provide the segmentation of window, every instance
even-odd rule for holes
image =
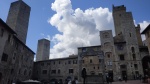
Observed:
[[[135,51],[134,47],[131,47],[132,54],[133,53],[135,53]]]
[[[110,66],[113,64],[111,63],[113,62],[109,61],[106,63]]]
[[[15,69],[11,69],[11,74],[13,74],[14,70]]]
[[[43,74],[47,74],[47,70],[43,70],[42,73]]]
[[[136,64],[134,64],[135,71],[136,70],[138,69],[138,65]]]
[[[118,44],[117,47],[118,50],[123,50],[123,45],[122,44]]]
[[[29,72],[29,77],[31,74],[31,69]]]
[[[44,66],[44,63],[41,63],[41,66]]]
[[[95,72],[93,71],[89,72],[92,74],[90,75],[95,75]]]
[[[99,67],[98,68],[99,70]]]
[[[121,14],[118,15],[121,17]]]
[[[13,55],[13,60],[15,60],[16,54],[15,52]]]
[[[68,64],[71,64],[71,61],[68,61]]]
[[[125,60],[124,55],[119,55],[120,59],[121,60]]]
[[[92,63],[92,59],[90,59],[90,63]]]
[[[55,61],[53,63],[55,66]]]
[[[69,69],[69,74],[72,73],[73,73],[73,69]]]
[[[149,38],[150,36],[149,32],[145,33],[147,34],[147,38]]]
[[[24,73],[25,76],[27,74],[27,70],[25,68]]]
[[[58,69],[58,74],[60,74],[60,69]]]
[[[86,48],[82,48],[82,52],[86,52],[88,50]]]
[[[59,60],[59,65],[61,63]]]
[[[136,60],[136,55],[134,54],[132,54],[133,60]]]
[[[73,60],[73,64],[77,64],[77,60]]]
[[[92,68],[95,69],[95,67]]]
[[[82,60],[82,63],[84,63],[84,60]]]
[[[10,34],[8,37],[8,42],[10,42],[11,36]]]
[[[126,65],[120,65],[121,70],[122,69],[126,69]]]
[[[104,32],[103,34],[103,38],[109,38],[109,33],[108,32]]]
[[[16,43],[15,48],[18,49],[18,43]]]
[[[99,63],[101,63],[101,61],[103,60],[99,59]]]
[[[8,55],[4,53],[3,53],[1,61],[7,62],[8,58]]]
[[[110,54],[107,54],[107,57],[110,58]]]
[[[19,69],[19,73],[17,74],[21,74],[21,69]]]
[[[50,65],[50,63],[47,63],[47,65]]]
[[[52,70],[51,72],[52,74],[56,74],[56,70]]]
[[[131,38],[131,33],[129,33],[129,34]]]
[[[0,36],[3,37],[4,31],[4,29],[1,29],[1,31]]]
[[[110,48],[111,44],[110,42],[105,42],[104,45],[105,48]]]

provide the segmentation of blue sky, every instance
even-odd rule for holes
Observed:
[[[37,49],[37,43],[39,39],[46,38],[51,40],[50,58],[66,57],[70,55],[71,54],[77,54],[77,47],[87,46],[100,45],[99,31],[104,30],[112,29],[114,33],[114,28],[113,21],[111,13],[112,13],[112,3],[116,6],[121,5],[125,5],[127,10],[132,12],[134,20],[135,20],[135,24],[140,24],[142,29],[142,30],[150,23],[150,19],[149,14],[150,16],[149,8],[150,10],[149,0],[70,0],[22,0],[26,3],[31,7],[30,19],[29,23],[27,41],[26,43],[29,48],[31,48],[35,53]],[[7,17],[10,5],[10,3],[15,1],[17,0],[1,0],[0,3],[0,18],[2,18],[5,22]]]

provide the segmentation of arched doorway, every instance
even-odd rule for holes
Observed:
[[[146,75],[150,76],[150,56],[145,56],[144,58],[143,56],[142,63],[144,75],[145,76]]]

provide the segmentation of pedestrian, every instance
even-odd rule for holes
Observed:
[[[118,79],[121,83],[121,77],[119,75]]]
[[[106,80],[107,84],[109,84],[109,76],[106,76]]]
[[[125,74],[124,78],[124,81],[127,82],[127,76]]]
[[[76,84],[75,79],[74,81],[73,79],[72,84]]]
[[[109,83],[112,84],[112,77],[109,77]]]
[[[141,82],[142,79],[142,75],[140,73],[139,78]]]
[[[68,84],[72,84],[71,80],[69,80]]]

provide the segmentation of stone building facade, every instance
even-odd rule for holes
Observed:
[[[106,76],[108,76],[113,79],[111,80],[117,81],[120,76],[123,79],[126,75],[127,79],[134,79],[141,75],[143,76],[150,75],[149,71],[150,67],[148,69],[148,63],[147,58],[149,55],[147,46],[143,45],[140,32],[140,25],[135,26],[133,20],[132,13],[126,11],[126,7],[123,5],[120,6],[113,6],[113,14],[112,12],[114,22],[115,30],[115,36],[112,35],[112,30],[106,30],[100,31],[100,37],[101,45],[96,46],[80,47],[78,49],[78,55],[73,58],[69,57],[68,58],[52,59],[44,61],[35,62],[34,64],[34,68],[35,72],[33,74],[33,78],[37,79],[41,81],[46,81],[48,82],[53,80],[51,79],[66,81],[64,80],[68,78],[73,79],[77,77],[77,78],[81,83],[83,81],[81,76],[81,72],[83,68],[86,68],[88,77],[89,76],[93,77],[97,75],[97,77],[93,79],[90,79],[94,81],[87,81],[90,82],[96,81],[96,78],[100,77],[101,74],[103,76],[102,80],[106,81],[105,80]],[[78,62],[74,65],[74,60]],[[67,61],[69,65],[65,65],[66,63]],[[70,75],[69,72],[74,72]],[[149,33],[145,34],[148,35],[148,34]],[[64,73],[62,74],[59,73]]]
[[[73,78],[78,76],[78,71],[77,66],[78,68],[77,61],[77,56],[72,55],[74,56],[70,56],[66,58],[63,58],[53,59],[42,61],[38,61],[34,63],[33,74],[33,79],[39,80],[43,82],[48,82],[57,80],[58,81],[63,81],[64,83],[65,79],[69,78],[68,79],[73,77]]]
[[[28,22],[26,22],[29,17],[26,17],[26,14],[24,14],[22,8],[20,11],[20,7],[24,6],[25,4],[23,1],[19,0],[20,1],[13,2],[10,8],[11,13],[10,11],[8,17],[7,21],[8,23],[9,24],[5,23],[1,18],[0,21],[0,84],[10,84],[15,83],[19,81],[22,81],[30,79],[32,75],[33,64],[34,54],[35,54],[30,48],[25,45],[26,35],[24,36],[23,37],[24,40],[21,39],[22,35],[19,34],[23,33],[21,34],[25,34],[27,33],[27,27]],[[25,27],[25,31],[20,29],[19,31],[19,28],[22,28],[22,25],[24,29]],[[14,23],[18,24],[17,25],[17,26],[13,24]],[[19,12],[19,14],[15,14],[18,12]],[[13,28],[17,27],[16,28],[16,29]],[[28,11],[28,6],[27,9]],[[10,16],[12,15],[13,17]],[[28,13],[27,15],[29,15]],[[18,7],[15,7],[16,6]],[[16,8],[13,8],[14,7]],[[21,12],[23,13],[20,13]],[[23,20],[25,21],[22,21]],[[26,25],[23,25],[24,24]]]

